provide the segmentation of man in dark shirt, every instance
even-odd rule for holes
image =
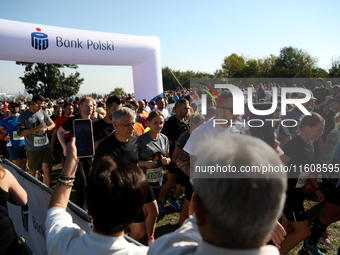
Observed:
[[[106,114],[104,118],[93,124],[93,131],[95,146],[96,150],[98,146],[101,141],[102,141],[107,137],[114,131],[114,127],[112,123],[112,116],[115,110],[121,107],[121,100],[116,96],[112,96],[107,99],[106,104]]]
[[[316,81],[316,88],[312,91],[315,98],[317,98],[317,100],[315,103],[315,107],[314,112],[321,114],[323,113],[323,108],[326,104],[329,98],[329,94],[330,94],[329,90],[323,86],[324,79],[322,78],[317,78]]]
[[[183,121],[189,116],[190,110],[189,102],[185,99],[179,99],[175,106],[175,110],[176,114],[168,119],[165,123],[162,132],[164,134],[168,137],[170,146],[169,154],[171,159],[175,149],[177,141],[180,135],[188,129],[188,125]],[[158,199],[158,207],[161,212],[166,212],[163,206],[163,201],[167,193],[168,193],[172,186],[176,184],[176,172],[175,163],[171,162],[168,167],[167,176],[167,181],[162,187]],[[179,204],[177,199],[182,192],[180,185],[178,185],[176,191],[171,198],[167,199],[167,203],[174,208],[179,211]]]
[[[335,126],[334,118],[336,114],[336,113],[340,112],[340,95],[336,95],[338,96],[335,96],[333,102],[334,104],[329,111],[323,114],[322,115],[322,116],[325,120],[325,130],[323,135],[322,136],[323,141],[325,142],[328,135],[334,128]]]
[[[81,112],[78,116],[68,118],[57,131],[57,135],[61,145],[62,145],[64,154],[66,157],[67,150],[65,138],[64,133],[69,130],[71,136],[73,133],[73,121],[76,119],[91,119],[93,125],[94,122],[98,121],[98,119],[92,116],[93,108],[93,101],[91,97],[85,97],[80,99],[79,107],[80,107]],[[92,161],[92,157],[87,157],[79,159],[79,161],[74,184],[76,191],[76,203],[79,207],[84,208],[85,192],[85,188],[87,184],[87,176],[88,176]]]
[[[115,129],[115,132],[109,136],[99,144],[94,157],[93,166],[98,161],[105,155],[111,154],[115,159],[123,159],[131,162],[137,165],[139,157],[138,154],[138,150],[137,137],[133,136],[136,115],[134,111],[127,107],[120,107],[113,113],[112,117],[113,125]],[[141,241],[144,237],[146,233],[145,226],[145,220],[144,215],[142,212],[137,218],[135,222],[130,225],[130,236],[137,241]],[[119,207],[116,208],[119,210]],[[130,202],[126,201],[128,203]]]

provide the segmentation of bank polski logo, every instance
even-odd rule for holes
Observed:
[[[39,50],[44,50],[48,48],[49,44],[48,39],[48,35],[44,33],[42,33],[40,28],[36,28],[36,32],[31,33],[31,45],[34,49]]]

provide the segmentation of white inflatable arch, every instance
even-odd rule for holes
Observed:
[[[160,41],[158,37],[154,36],[139,36],[97,32],[41,25],[0,19],[0,60],[7,60],[27,62],[55,63],[66,64],[105,65],[132,66],[135,97],[138,100],[145,98],[149,100],[153,99],[158,96],[163,96],[163,89],[160,56]]]

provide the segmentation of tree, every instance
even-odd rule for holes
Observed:
[[[331,66],[328,71],[328,74],[330,78],[340,78],[340,58],[332,58]]]
[[[119,87],[117,87],[113,90],[115,91],[111,91],[110,94],[111,95],[125,95],[126,94],[123,88]]]
[[[317,64],[317,59],[313,57],[307,52],[300,49],[289,46],[290,47],[285,47],[280,50],[279,59],[276,64],[282,70],[281,77],[290,78],[290,77],[295,78],[299,77],[300,78],[309,77],[313,77],[313,69],[317,69],[316,62]]]
[[[61,97],[69,97],[78,93],[81,84],[83,83],[84,79],[80,77],[80,73],[76,71],[73,75],[73,73],[67,76],[60,69],[65,67],[73,69],[77,69],[79,67],[77,65],[65,64],[36,63],[20,62],[15,63],[19,65],[25,66],[25,73],[24,77],[19,77],[23,82],[28,93],[33,94],[40,94],[46,97],[52,98]]]
[[[246,66],[246,62],[243,56],[239,56],[235,53],[231,54],[231,55],[224,58],[224,63],[222,64],[223,74],[224,77],[233,78],[244,77],[244,69]]]

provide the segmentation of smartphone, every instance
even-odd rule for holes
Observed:
[[[276,149],[275,147],[275,143],[274,128],[271,121],[266,121],[266,119],[273,119],[273,114],[265,115],[266,116],[258,115],[254,114],[250,112],[249,120],[253,120],[253,121],[252,125],[256,126],[260,126],[261,124],[261,119],[264,123],[262,127],[250,127],[250,132],[252,137],[253,136],[259,138],[264,141],[273,148]],[[272,104],[270,103],[254,103],[254,108],[260,110],[269,110]]]
[[[88,157],[93,157],[95,153],[94,146],[93,134],[92,123],[91,119],[75,119],[73,122],[73,131],[76,139],[77,155],[79,158]]]

